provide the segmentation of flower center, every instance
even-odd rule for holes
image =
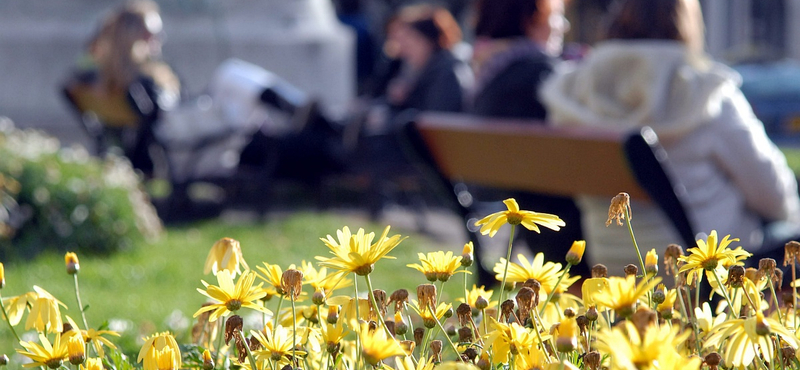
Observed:
[[[710,259],[703,261],[702,264],[703,269],[709,271],[713,271],[717,266],[719,261],[715,258],[710,258]]]
[[[354,271],[357,275],[361,276],[365,276],[370,274],[373,270],[374,266],[373,264],[369,264],[357,267]]]
[[[242,304],[242,302],[236,299],[233,299],[226,302],[226,308],[231,311],[236,311],[241,308]]]
[[[519,225],[523,221],[523,217],[521,214],[514,212],[509,212],[507,215],[507,221],[509,225]]]
[[[45,364],[48,368],[52,369],[56,369],[60,368],[63,362],[64,361],[60,358],[54,358],[46,361]]]

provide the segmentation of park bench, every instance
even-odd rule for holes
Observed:
[[[561,196],[593,195],[611,198],[621,192],[628,192],[633,199],[651,200],[663,210],[686,246],[695,246],[695,234],[681,201],[683,187],[671,179],[667,172],[667,157],[654,131],[649,128],[627,132],[578,127],[550,127],[541,122],[477,117],[471,115],[443,113],[423,113],[407,126],[403,136],[408,154],[414,157],[443,199],[448,203],[465,219],[470,238],[475,245],[476,258],[480,258],[480,240],[473,224],[476,218],[473,207],[476,202],[469,190],[470,185],[506,190],[523,191]],[[486,281],[487,271],[479,271],[479,280]]]

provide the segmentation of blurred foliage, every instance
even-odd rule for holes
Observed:
[[[161,233],[162,225],[147,195],[141,188],[139,178],[126,160],[111,156],[103,160],[91,157],[82,147],[61,148],[58,140],[37,131],[16,129],[9,120],[0,118],[0,211],[0,258],[7,260],[17,258],[29,258],[45,250],[65,251],[69,250],[87,253],[107,253],[134,245],[137,238],[155,238]]]

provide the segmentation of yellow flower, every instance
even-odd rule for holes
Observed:
[[[59,301],[48,292],[38,286],[34,286],[34,290],[38,296],[32,301],[27,301],[32,304],[25,326],[26,330],[33,328],[40,332],[44,332],[57,333],[61,331],[63,326],[59,305],[67,308],[65,304]]]
[[[71,275],[75,274],[79,271],[80,267],[79,262],[77,255],[73,252],[67,252],[65,255],[65,264],[67,273]]]
[[[645,272],[648,274],[656,274],[658,271],[658,256],[655,249],[652,249],[646,253],[645,260]]]
[[[665,292],[665,300],[661,303],[657,305],[656,310],[659,313],[663,311],[673,309],[677,298],[677,290],[673,289],[667,290],[663,284],[659,284],[659,289]]]
[[[69,360],[73,365],[77,365],[83,363],[85,359],[86,344],[82,336],[76,332],[75,335],[71,335],[68,341],[68,348]]]
[[[695,274],[699,282],[703,281],[702,280],[701,270],[712,271],[718,267],[721,262],[725,267],[737,264],[743,264],[740,262],[752,255],[740,247],[731,250],[728,246],[735,241],[739,241],[738,238],[729,239],[730,235],[726,235],[718,244],[718,238],[716,230],[712,230],[706,241],[701,239],[697,241],[698,246],[693,248],[688,249],[688,255],[679,257],[679,261],[685,262],[678,272],[691,271],[688,276],[688,281],[690,284]]]
[[[491,214],[476,222],[474,226],[481,226],[480,232],[484,235],[488,234],[492,238],[502,226],[507,223],[511,225],[521,225],[530,230],[540,232],[539,225],[555,231],[566,225],[558,216],[552,214],[532,212],[532,211],[520,210],[518,205],[515,199],[510,198],[503,201],[507,207],[507,211],[502,211]]]
[[[327,345],[329,349],[333,346],[338,346],[348,333],[343,324],[343,320],[339,320],[336,324],[325,323],[324,327],[325,329],[322,333],[322,338],[323,342]]]
[[[20,344],[25,350],[16,349],[16,352],[29,358],[34,362],[22,366],[27,367],[38,367],[36,366],[48,367],[51,369],[56,369],[60,367],[69,354],[68,345],[69,338],[75,333],[69,332],[62,334],[56,334],[55,341],[51,344],[47,337],[40,331],[39,336],[41,345],[30,341],[21,341]]]
[[[164,332],[162,333],[157,333],[145,339],[145,342],[140,351],[138,357],[137,362],[143,362],[143,370],[159,370],[160,366],[159,354],[166,348],[170,348],[173,353],[172,361],[173,369],[179,369],[181,366],[181,353],[178,344],[172,335],[168,332]]]
[[[358,327],[358,320],[368,321],[377,319],[372,311],[372,307],[369,299],[361,298],[356,299],[349,296],[335,296],[327,300],[327,304],[330,306],[341,306],[341,319],[351,327]],[[358,303],[358,308],[355,307]]]
[[[479,368],[471,363],[467,362],[459,361],[454,361],[444,361],[435,367],[438,370],[479,370]]]
[[[621,317],[626,318],[633,314],[634,310],[634,306],[638,300],[651,290],[662,280],[659,276],[648,280],[643,279],[638,285],[634,276],[628,276],[626,277],[612,277],[608,278],[609,285],[599,294],[593,296],[594,301],[600,306],[603,306],[614,310]]]
[[[679,329],[664,325],[657,327],[653,325],[646,327],[643,336],[630,321],[624,321],[623,325],[618,325],[610,329],[601,330],[597,335],[597,349],[610,355],[610,370],[625,369],[652,370],[668,368],[673,369],[679,369],[679,367],[665,367],[665,364],[674,364],[679,363],[688,365],[682,368],[698,369],[701,361],[698,357],[687,361],[686,356],[677,351],[677,347],[688,338],[690,332],[687,331],[678,335]]]
[[[537,347],[533,347],[521,350],[515,358],[516,369],[545,369],[550,362],[549,356],[548,356]]]
[[[462,258],[461,256],[454,256],[451,251],[446,252],[440,251],[435,252],[428,252],[427,254],[419,253],[418,254],[421,264],[408,264],[407,267],[413,268],[423,273],[429,281],[434,281],[438,280],[444,282],[448,281],[451,276],[456,272],[456,270],[460,265]]]
[[[157,352],[157,364],[158,370],[177,370],[176,364],[175,353],[170,347],[164,347],[162,350]]]
[[[395,358],[397,370],[433,370],[435,363],[424,357],[420,359],[417,365],[415,366],[411,356],[404,356],[402,357],[397,357]],[[441,367],[440,365],[437,369]]]
[[[80,367],[81,370],[104,370],[103,364],[102,362],[102,358],[89,358]]]
[[[398,235],[387,237],[391,226],[387,226],[373,245],[372,241],[375,237],[374,233],[365,234],[364,229],[359,229],[356,234],[352,235],[347,227],[337,231],[338,241],[328,234],[327,239],[321,239],[330,250],[334,257],[316,257],[322,267],[329,267],[343,274],[353,272],[362,277],[372,272],[375,263],[382,258],[395,258],[387,255],[405,238]]]
[[[273,330],[269,324],[261,331],[251,331],[251,333],[261,344],[263,348],[258,350],[254,354],[256,357],[256,361],[264,361],[268,360],[277,361],[281,360],[284,356],[291,355],[293,337],[291,330],[283,326],[279,325]]]
[[[449,303],[440,302],[435,308],[432,313],[430,307],[420,307],[420,303],[412,299],[410,307],[420,316],[422,320],[424,325],[428,328],[432,328],[436,326],[436,320],[441,320],[445,315],[448,311],[452,309],[452,305]]]
[[[113,343],[102,335],[109,335],[119,337],[120,335],[118,332],[109,330],[97,330],[95,329],[81,330],[76,322],[71,317],[67,315],[66,318],[73,330],[79,331],[82,335],[83,338],[86,343],[93,345],[96,352],[99,357],[103,358],[105,353],[104,352],[103,345],[112,349],[118,349]]]
[[[573,242],[571,247],[567,253],[565,258],[567,262],[573,265],[577,265],[581,262],[583,255],[585,251],[586,244],[585,240],[577,240]]]
[[[473,308],[476,308],[476,302],[479,296],[488,302],[487,310],[496,306],[497,306],[498,302],[496,301],[492,301],[491,298],[494,290],[485,290],[485,286],[477,287],[474,283],[472,289],[466,292],[467,301],[464,302],[464,298],[460,297],[456,299],[460,302],[467,303]]]
[[[515,322],[508,324],[501,323],[491,317],[493,330],[490,332],[485,346],[493,346],[494,364],[501,363],[507,363],[509,354],[516,354],[523,350],[537,347],[538,341],[537,335],[533,332]],[[542,334],[542,340],[550,339],[550,335]]]
[[[703,302],[702,309],[699,307],[695,307],[695,315],[697,326],[703,333],[708,333],[721,324],[725,322],[727,315],[721,314],[715,317],[713,315],[710,306],[708,302]]]
[[[33,305],[37,298],[37,293],[33,292],[29,292],[18,296],[6,298],[3,299],[3,303],[6,307],[8,319],[12,326],[16,326],[21,320],[23,314],[28,307]]]
[[[327,268],[321,267],[318,271],[311,262],[302,261],[302,270],[307,281],[314,289],[316,291],[322,290],[325,297],[329,297],[334,290],[349,287],[353,284],[352,280],[343,276],[338,279],[328,279]]]
[[[210,285],[204,281],[201,281],[207,290],[197,289],[200,293],[218,302],[201,308],[192,316],[197,318],[202,312],[213,311],[209,318],[209,322],[214,322],[220,317],[226,316],[229,312],[234,312],[241,308],[245,307],[266,313],[271,313],[265,308],[255,302],[266,294],[261,288],[262,283],[257,286],[253,286],[256,274],[252,272],[247,272],[242,275],[234,286],[233,279],[230,271],[226,270],[220,270],[217,275],[219,286]]]
[[[544,257],[543,253],[537,253],[531,264],[524,255],[520,254],[517,257],[521,264],[511,263],[508,268],[507,282],[523,283],[529,279],[535,279],[540,283],[544,294],[548,294],[552,293],[559,278],[562,265],[560,263],[544,262]],[[502,281],[502,277],[507,261],[503,257],[494,267],[497,281]],[[545,299],[542,297],[541,302]]]
[[[767,363],[774,361],[775,351],[774,344],[771,336],[757,333],[758,322],[766,323],[769,327],[771,333],[776,335],[796,349],[800,344],[795,336],[791,333],[779,322],[771,318],[764,318],[760,310],[757,315],[744,319],[730,319],[714,327],[712,334],[703,343],[704,347],[710,347],[717,348],[722,342],[726,350],[720,351],[726,366],[742,367],[752,364],[759,352]]]
[[[233,276],[242,273],[240,265],[244,267],[245,271],[249,270],[249,267],[245,261],[241,249],[240,244],[237,240],[230,238],[222,238],[213,245],[206,259],[204,270],[204,274],[211,272],[215,275],[222,270],[229,270]]]
[[[577,349],[577,345],[578,327],[575,318],[565,318],[560,323],[558,330],[558,334],[556,338],[556,349],[560,352],[571,352]]]
[[[0,262],[0,289],[4,288],[5,286],[5,279],[4,266],[2,262]]]
[[[583,302],[587,307],[591,306],[595,306],[597,310],[601,312],[607,308],[598,303],[596,297],[603,294],[606,290],[610,288],[610,283],[608,278],[587,278],[582,285],[582,292]]]
[[[387,336],[386,331],[379,328],[370,331],[369,324],[365,323],[360,325],[360,337],[362,348],[361,348],[364,359],[372,366],[377,366],[379,362],[393,356],[404,356],[405,352],[395,339]]]

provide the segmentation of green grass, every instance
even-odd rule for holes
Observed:
[[[326,213],[303,212],[273,217],[263,222],[227,223],[219,220],[169,228],[160,240],[106,257],[93,257],[79,254],[81,268],[79,276],[83,304],[88,305],[87,318],[90,326],[95,327],[106,321],[125,324],[127,328],[119,342],[128,354],[139,349],[141,337],[160,331],[170,330],[184,336],[192,322],[191,316],[206,300],[196,289],[202,287],[201,278],[216,285],[215,277],[203,275],[203,266],[210,247],[221,237],[231,237],[240,240],[245,258],[252,269],[263,261],[287,267],[291,262],[299,265],[302,260],[313,261],[316,255],[328,255],[328,250],[319,239],[346,225],[353,229],[362,227],[379,235],[385,225],[370,224],[362,218]],[[4,298],[31,291],[36,284],[47,290],[70,308],[62,312],[80,322],[72,279],[65,271],[63,255],[45,254],[27,263],[5,263],[6,286],[1,292]],[[460,253],[462,245],[443,245],[413,232],[393,228],[390,234],[409,235],[390,255],[397,256],[396,260],[382,260],[376,264],[373,280],[376,289],[383,289],[390,293],[397,288],[405,288],[414,294],[417,285],[426,283],[423,275],[404,266],[417,261],[416,253],[440,249]],[[6,324],[0,322],[0,353],[12,354],[16,347]],[[446,290],[458,295],[463,282],[462,274],[458,274],[447,284]],[[366,291],[363,277],[358,282],[362,292]],[[16,329],[23,332],[26,315]],[[31,332],[22,339],[34,339]],[[270,309],[275,304],[274,300],[270,302]],[[349,294],[353,290],[341,292]]]

